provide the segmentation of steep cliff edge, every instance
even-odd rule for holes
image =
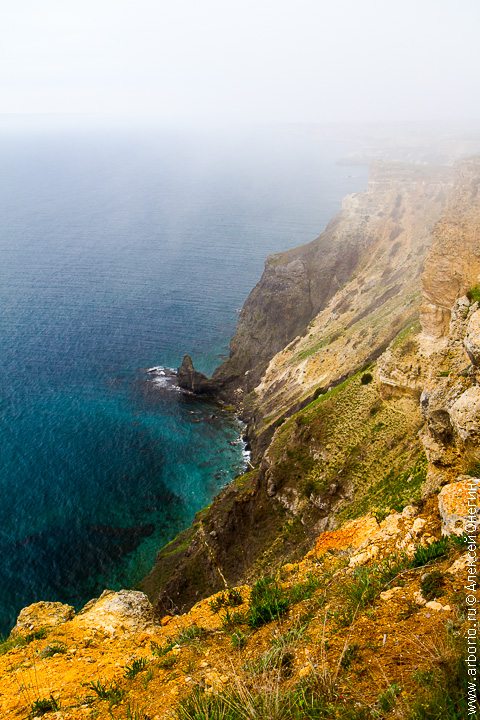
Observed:
[[[402,328],[417,315],[420,298],[422,263],[429,245],[433,226],[443,209],[452,180],[452,168],[379,163],[372,166],[367,191],[346,197],[340,213],[317,239],[308,244],[268,258],[262,278],[247,299],[241,313],[228,360],[217,369],[211,381],[195,372],[188,357],[180,370],[180,384],[185,388],[212,391],[215,386],[219,395],[235,402],[246,420],[255,461],[261,457],[277,423],[282,417],[376,357]]]
[[[346,201],[355,205],[361,247],[354,270],[300,333],[274,355],[254,388],[234,368],[246,367],[234,355],[211,380],[196,372],[188,357],[179,375],[199,393],[230,392],[250,416],[251,438],[256,440],[256,467],[227,486],[209,507],[198,513],[192,526],[161,550],[154,568],[142,584],[152,603],[139,591],[107,591],[75,615],[72,607],[40,602],[22,611],[10,638],[0,644],[0,709],[6,717],[102,718],[156,720],[225,717],[237,720],[283,717],[292,720],[380,720],[467,717],[465,585],[474,545],[464,543],[469,518],[480,519],[480,276],[478,243],[480,160],[460,164],[454,181],[449,170],[414,168],[409,182],[400,166],[364,195]],[[274,317],[258,295],[264,321],[274,326]],[[255,339],[245,357],[254,358]],[[361,220],[369,197],[368,219]],[[242,333],[250,327],[244,315]]]
[[[192,527],[164,549],[143,587],[162,609],[187,607],[211,588],[221,588],[224,577],[230,583],[241,582],[280,562],[297,558],[311,545],[315,535],[372,508],[380,515],[408,501],[420,500],[422,493],[455,479],[468,463],[461,447],[442,445],[444,467],[446,453],[458,459],[435,485],[433,478],[437,473],[423,390],[445,384],[444,360],[425,353],[426,334],[419,323],[424,262],[428,271],[441,238],[441,228],[448,220],[451,204],[462,192],[466,165],[453,169],[414,168],[409,180],[407,167],[381,168],[381,181],[374,173],[367,193],[346,200],[357,208],[354,215],[361,228],[376,228],[377,235],[369,232],[370,244],[357,263],[356,271],[311,322],[303,336],[295,338],[271,360],[259,384],[242,400],[249,416],[256,468],[220,493],[210,508],[201,513]],[[458,354],[448,382],[458,383],[465,389],[476,381],[461,374],[470,363],[464,347],[466,323],[475,309],[468,299],[463,327],[452,328],[452,338],[443,337],[443,345]],[[461,243],[456,249],[457,261],[471,251]],[[468,204],[468,218],[462,219],[466,233],[474,219]],[[470,161],[468,168],[471,177],[478,166]]]

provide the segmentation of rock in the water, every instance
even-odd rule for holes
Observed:
[[[177,373],[178,384],[181,388],[200,395],[215,395],[217,390],[217,383],[210,379],[202,373],[195,369],[193,363],[192,359],[187,353],[184,357]]]
[[[467,330],[464,340],[464,346],[473,364],[478,366],[480,363],[480,310],[476,310],[469,319]]]
[[[58,602],[37,602],[22,609],[19,615],[15,626],[12,631],[12,635],[24,635],[42,629],[48,629],[59,625],[73,618],[75,611],[72,606]]]
[[[480,499],[480,489],[475,492],[475,486],[480,487],[480,479],[474,478],[467,476],[460,476],[459,481],[448,485],[444,486],[439,494],[438,499],[439,510],[442,520],[442,535],[449,535],[453,534],[462,535],[466,529],[467,518],[472,518],[474,522],[480,520],[480,509],[478,504]],[[476,513],[469,514],[469,509],[476,501]]]
[[[478,441],[480,438],[480,387],[475,385],[466,390],[455,402],[449,411],[450,418],[456,435],[464,442],[471,441]]]

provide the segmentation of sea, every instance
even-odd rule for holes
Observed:
[[[14,116],[0,119],[0,632],[8,633],[22,607],[39,600],[61,601],[79,607],[106,588],[133,587],[149,572],[159,548],[188,526],[197,511],[211,502],[222,487],[245,468],[246,456],[241,426],[232,413],[180,391],[167,370],[178,366],[185,352],[191,353],[198,368],[210,373],[225,357],[242,303],[261,275],[266,255],[312,240],[340,208],[342,196],[365,188],[367,168],[338,163],[352,148],[352,139],[328,129],[295,126],[244,128],[225,130],[176,128],[137,123]]]

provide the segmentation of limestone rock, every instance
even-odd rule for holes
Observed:
[[[480,386],[475,385],[470,387],[458,398],[450,409],[449,414],[455,433],[463,442],[472,441],[478,441],[480,438]]]
[[[471,316],[468,323],[467,330],[464,340],[464,346],[473,364],[478,366],[480,363],[480,310],[476,310]]]
[[[37,602],[22,609],[19,615],[15,626],[12,631],[12,635],[23,635],[43,628],[48,629],[59,625],[71,619],[76,612],[72,606],[58,602]]]
[[[431,601],[426,602],[425,607],[436,611],[440,611],[444,609],[441,603],[437,601],[433,600]]]
[[[468,512],[469,492],[473,484],[480,485],[480,479],[465,476],[461,476],[457,482],[444,486],[438,496],[438,502],[439,510],[442,520],[442,535],[449,535],[453,534],[460,535],[464,533],[466,520],[469,516]],[[480,518],[480,509],[478,506],[479,497],[477,497],[477,511],[473,518],[477,520]]]
[[[121,590],[117,592],[105,590],[99,598],[89,602],[77,617],[78,623],[92,629],[102,629],[107,632],[112,633],[123,631],[135,632],[146,629],[153,624],[153,609],[146,595],[139,591],[133,591]]]
[[[380,593],[380,598],[384,601],[388,601],[392,599],[398,592],[399,591],[403,589],[403,588],[399,586],[396,586]]]

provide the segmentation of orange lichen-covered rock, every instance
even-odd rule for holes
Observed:
[[[357,548],[361,546],[375,533],[379,530],[379,526],[376,520],[373,516],[370,515],[349,521],[337,530],[324,532],[319,536],[313,549],[308,556],[319,557],[330,550],[347,550]]]
[[[74,616],[75,612],[72,606],[58,602],[37,602],[22,609],[19,615],[15,626],[12,631],[12,636],[28,634],[43,629],[47,629],[55,627],[69,620]]]

